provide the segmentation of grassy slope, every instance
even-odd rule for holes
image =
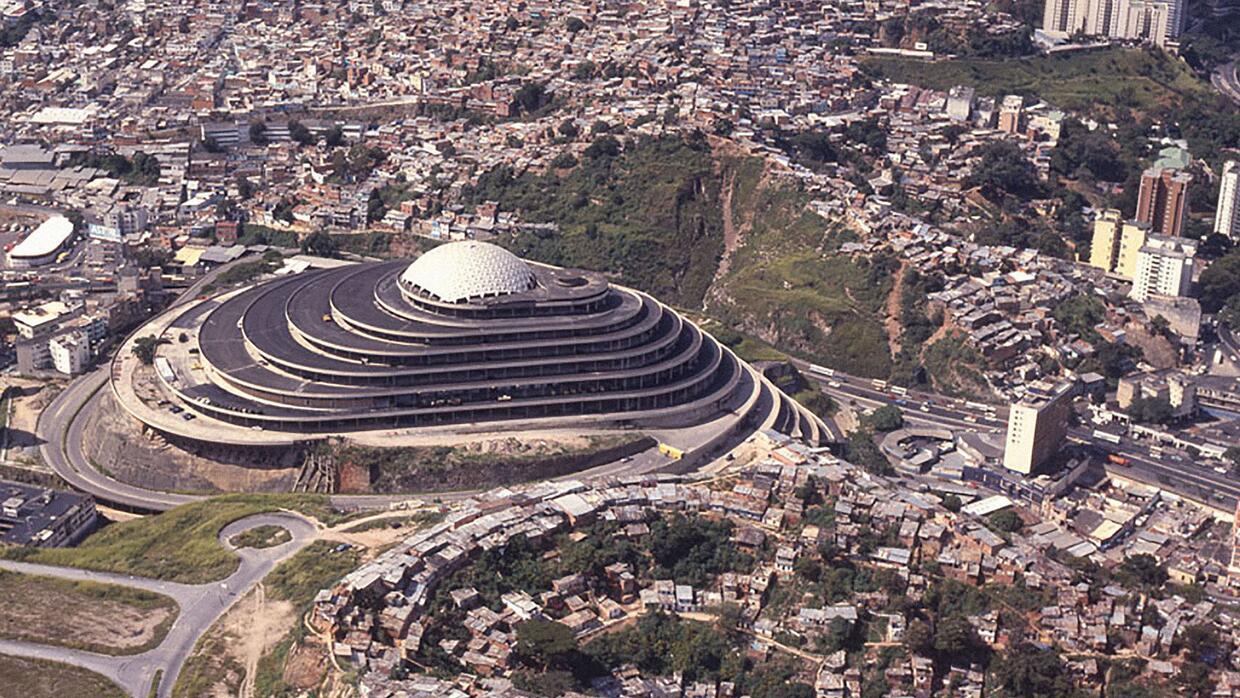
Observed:
[[[117,686],[102,676],[86,670],[54,662],[0,655],[0,694],[7,696],[20,696],[24,698],[62,698],[66,696],[88,696],[92,698],[124,698],[126,694]]]
[[[899,81],[913,79],[919,85],[936,89],[945,89],[958,84],[973,85],[984,95],[1020,94],[1035,95],[1061,108],[1089,112],[1114,105],[1146,110],[1175,103],[1183,99],[1206,98],[1208,91],[1181,62],[1162,55],[1138,49],[1111,49],[1092,52],[1002,60],[969,59],[929,62],[912,59],[870,56],[862,61],[869,74]]]
[[[809,197],[789,182],[760,182],[760,162],[750,158],[726,158],[724,166],[735,171],[732,205],[736,224],[744,225],[743,245],[734,251],[728,272],[712,290],[709,311],[739,329],[793,353],[860,375],[887,377],[892,365],[881,320],[883,301],[891,286],[890,274],[883,266],[838,254],[837,249],[849,236],[806,208]]]
[[[50,549],[16,549],[4,551],[6,556],[39,563],[77,567],[186,583],[203,583],[225,579],[240,564],[235,553],[224,548],[218,541],[218,531],[231,522],[252,514],[288,509],[298,510],[311,515],[330,519],[326,497],[311,495],[230,495],[179,507],[162,514],[110,525],[87,539],[78,547]]]
[[[106,654],[139,654],[159,644],[178,613],[177,605],[171,598],[151,592],[110,584],[74,581],[0,570],[0,638],[60,646]],[[160,624],[151,640],[143,645],[124,649],[83,640],[78,633],[64,633],[64,628],[77,626],[84,616],[109,618],[114,611],[127,612],[131,610],[140,615],[163,610],[169,612],[168,617]],[[26,618],[37,616],[41,622],[33,625],[10,623],[19,615]]]

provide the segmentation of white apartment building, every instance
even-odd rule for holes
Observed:
[[[1240,240],[1240,162],[1232,160],[1225,163],[1222,172],[1219,195],[1214,224],[1213,232],[1225,236],[1234,241]]]
[[[1185,28],[1187,0],[1047,0],[1044,9],[1043,31],[1050,36],[1064,38],[1077,34],[1125,40],[1140,40],[1162,47],[1179,36]]]
[[[48,342],[48,348],[52,364],[56,371],[71,376],[81,374],[89,364],[91,355],[90,342],[85,332],[80,330],[67,333],[56,337]]]
[[[1196,240],[1158,235],[1150,235],[1138,252],[1136,270],[1130,297],[1139,302],[1144,302],[1151,295],[1176,296],[1187,296],[1191,288],[1193,264],[1196,251]]]
[[[1066,435],[1071,404],[1071,383],[1066,381],[1055,382],[1039,381],[1029,385],[1025,398],[1011,405],[1004,449],[1004,468],[1023,474],[1031,474],[1057,452],[1063,444]]]

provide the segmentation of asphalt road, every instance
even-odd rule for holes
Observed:
[[[1216,89],[1240,105],[1240,75],[1236,74],[1240,66],[1240,59],[1234,59],[1229,62],[1218,67],[1211,75],[1211,81]]]
[[[159,492],[129,485],[106,476],[93,467],[83,451],[83,431],[86,421],[85,416],[98,405],[101,390],[107,389],[108,368],[106,366],[74,381],[44,409],[37,420],[36,433],[41,442],[40,452],[44,462],[57,474],[76,489],[93,494],[103,503],[120,508],[142,511],[163,511],[179,505],[199,500],[204,497],[191,495]]]
[[[238,569],[224,581],[198,585],[190,585],[61,567],[0,561],[0,568],[65,579],[104,582],[142,589],[167,595],[176,601],[180,609],[178,616],[160,645],[144,653],[130,656],[111,656],[76,650],[24,642],[0,640],[0,653],[58,661],[90,670],[105,676],[136,698],[147,696],[156,673],[162,670],[162,679],[156,695],[163,698],[170,695],[180,672],[198,640],[224,612],[261,580],[279,563],[312,541],[316,535],[316,528],[310,521],[291,513],[272,513],[248,517],[228,525],[220,533],[221,543],[230,548],[228,539],[240,532],[262,525],[277,525],[289,531],[292,539],[281,545],[264,549],[243,548],[236,551],[241,560]]]
[[[1124,456],[1129,462],[1127,466],[1107,465],[1108,469],[1123,476],[1178,493],[1230,513],[1234,511],[1240,496],[1240,481],[1218,473],[1207,466],[1153,455],[1144,443],[1130,440],[1117,445],[1094,438],[1089,428],[1075,428],[1069,431],[1069,438],[1079,443],[1095,446],[1104,451]],[[957,429],[1006,430],[1006,408],[996,407],[993,418],[984,410],[968,407],[951,398],[915,391],[902,398],[876,388],[871,380],[846,375],[837,371],[834,376],[828,377],[810,371],[808,362],[795,361],[805,375],[819,382],[823,390],[838,401],[853,402],[870,407],[892,404],[902,409],[905,419],[910,422]],[[905,400],[905,405],[896,404],[897,400]]]

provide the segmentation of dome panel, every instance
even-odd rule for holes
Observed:
[[[400,277],[402,285],[426,293],[443,302],[459,303],[478,298],[519,293],[532,289],[535,284],[534,274],[525,262],[510,252],[493,244],[475,241],[458,241],[439,246],[425,253],[407,267]]]

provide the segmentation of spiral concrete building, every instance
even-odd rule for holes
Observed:
[[[774,429],[815,442],[827,440],[824,424],[691,322],[647,294],[609,283],[601,274],[530,263],[493,244],[465,240],[439,246],[413,261],[348,264],[279,277],[167,312],[133,337],[161,336],[155,362],[156,391],[136,386],[125,348],[113,370],[113,387],[122,405],[151,428],[179,436],[228,443],[275,443],[357,432],[446,433],[564,428],[657,430],[664,441],[681,437],[686,448],[714,448],[759,429]]]

